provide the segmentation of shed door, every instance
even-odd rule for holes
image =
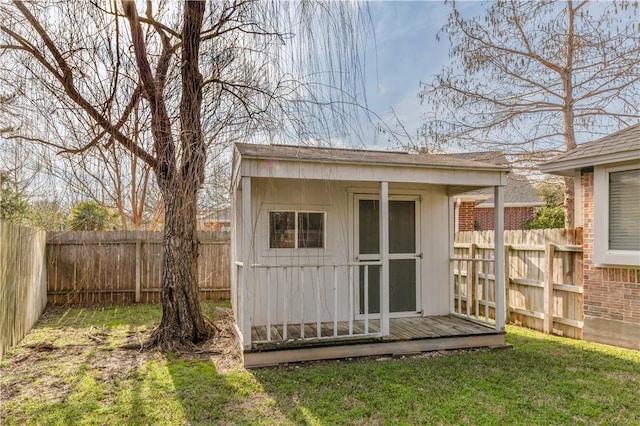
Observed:
[[[420,310],[419,301],[419,274],[421,257],[419,243],[419,198],[395,196],[389,200],[389,305],[390,316],[404,316],[415,314]],[[355,245],[356,261],[362,264],[380,262],[379,200],[375,196],[356,195],[354,206],[355,226]],[[380,265],[368,265],[368,314],[380,314]],[[358,273],[358,295],[359,305],[357,311],[362,316],[365,312],[365,266],[360,266]]]

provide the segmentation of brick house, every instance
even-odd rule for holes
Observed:
[[[504,221],[505,219],[504,230],[510,230],[525,229],[525,223],[534,217],[534,208],[545,205],[534,189],[527,177],[511,172],[507,175],[507,184],[505,188]],[[489,190],[482,189],[462,194],[454,198],[454,213],[455,231],[494,230],[494,225],[493,221],[494,211],[493,194]],[[479,161],[502,165],[509,165],[504,153],[500,151],[487,151],[485,152],[478,152],[451,154],[446,155],[462,159]]]
[[[621,346],[640,350],[640,123],[592,142],[581,144],[575,149],[562,154],[540,166],[541,171],[575,178],[575,219],[577,227],[583,226],[584,322],[583,339]]]
[[[205,212],[198,217],[198,228],[207,231],[213,231],[230,232],[231,218],[230,207],[222,207]]]

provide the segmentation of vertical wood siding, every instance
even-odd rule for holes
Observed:
[[[45,269],[45,252],[46,232],[0,222],[0,360],[6,350],[18,343],[37,321],[45,307],[47,303]]]
[[[47,237],[47,280],[48,302],[54,304],[118,304],[139,302],[146,303],[160,303],[162,251],[162,232],[130,231],[88,232],[75,231],[50,233]],[[228,234],[213,232],[198,232],[199,241],[198,276],[200,300],[223,300],[229,298],[229,241]]]

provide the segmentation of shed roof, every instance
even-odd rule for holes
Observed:
[[[506,166],[440,155],[412,154],[404,152],[315,147],[286,145],[267,145],[236,143],[236,148],[242,157],[249,158],[271,160],[295,160],[307,162],[364,164],[373,165],[411,166],[415,167],[467,169],[501,171],[510,170]]]
[[[631,126],[591,142],[584,143],[579,145],[575,148],[559,155],[551,160],[540,165],[540,170],[544,172],[548,172],[567,175],[576,169],[591,166],[631,160],[636,160],[640,159],[640,122],[638,124]]]
[[[448,154],[440,154],[438,155],[453,157],[468,160],[478,161],[483,162],[500,165],[508,165],[509,163],[508,159],[503,151],[477,151],[473,152],[464,152]]]
[[[235,147],[232,186],[242,187],[244,178],[271,178],[361,182],[386,182],[392,184],[406,183],[415,184],[444,185],[448,194],[452,196],[472,190],[485,187],[504,186],[509,169],[505,166],[462,159],[445,157],[437,155],[413,154],[400,152],[280,145],[261,145],[237,143]]]

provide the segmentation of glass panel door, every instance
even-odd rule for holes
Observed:
[[[358,253],[357,258],[359,262],[376,261],[380,261],[379,246],[379,201],[374,199],[358,199],[358,232],[359,238],[357,243]],[[368,275],[368,314],[380,314],[380,265],[369,265],[367,266],[360,266],[358,271],[359,281],[359,312],[362,316],[365,312],[365,275]]]
[[[419,310],[418,303],[418,275],[419,267],[418,238],[417,209],[418,201],[413,197],[400,197],[389,201],[389,310],[390,314],[415,313]],[[356,243],[357,259],[360,263],[380,260],[379,247],[379,199],[356,197],[356,213],[357,239]],[[376,314],[380,313],[380,265],[368,265],[368,314]],[[359,315],[364,314],[365,280],[365,266],[359,266]]]
[[[416,269],[417,264],[416,249],[416,200],[389,200],[389,252],[389,313],[417,312]]]

